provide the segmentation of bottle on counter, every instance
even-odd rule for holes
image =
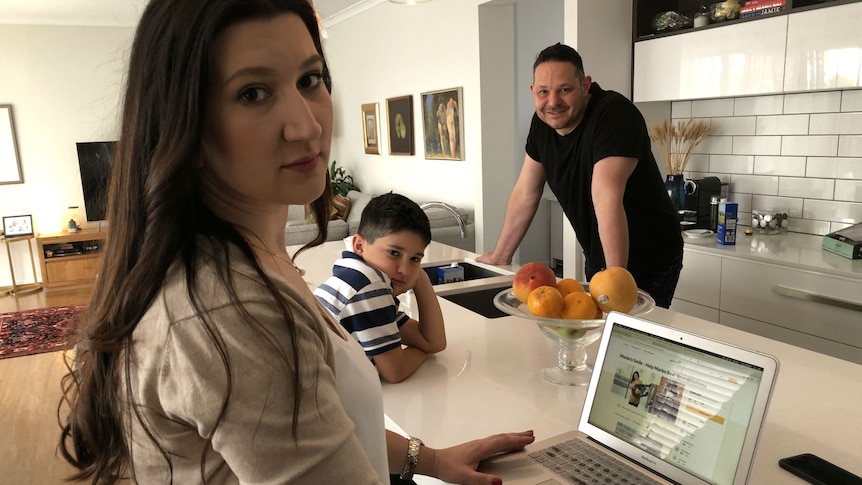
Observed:
[[[720,196],[715,195],[711,196],[710,203],[710,214],[709,225],[708,229],[714,232],[718,231],[717,230],[718,222],[718,209],[720,200]]]

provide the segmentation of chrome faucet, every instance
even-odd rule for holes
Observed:
[[[460,232],[462,238],[467,238],[467,233],[466,222],[462,216],[455,208],[448,204],[443,202],[433,201],[422,204],[420,207],[423,211],[429,208],[435,207],[444,209],[448,211],[455,217],[457,221],[459,226]]]

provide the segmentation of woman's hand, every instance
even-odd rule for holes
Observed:
[[[532,430],[516,433],[503,433],[472,441],[448,448],[438,450],[427,448],[421,451],[417,473],[433,476],[447,482],[468,485],[497,485],[502,484],[502,479],[493,475],[481,473],[476,471],[480,461],[501,453],[520,450],[535,440]]]

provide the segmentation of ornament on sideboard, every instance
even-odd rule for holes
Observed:
[[[79,206],[69,206],[66,211],[64,219],[65,223],[65,227],[69,233],[76,233],[79,229],[83,229],[80,223]]]

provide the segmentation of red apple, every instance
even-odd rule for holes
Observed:
[[[552,269],[548,266],[542,263],[534,262],[529,262],[520,268],[516,273],[514,277],[512,286],[514,295],[523,303],[526,303],[529,295],[532,290],[541,286],[556,286],[556,277]]]

